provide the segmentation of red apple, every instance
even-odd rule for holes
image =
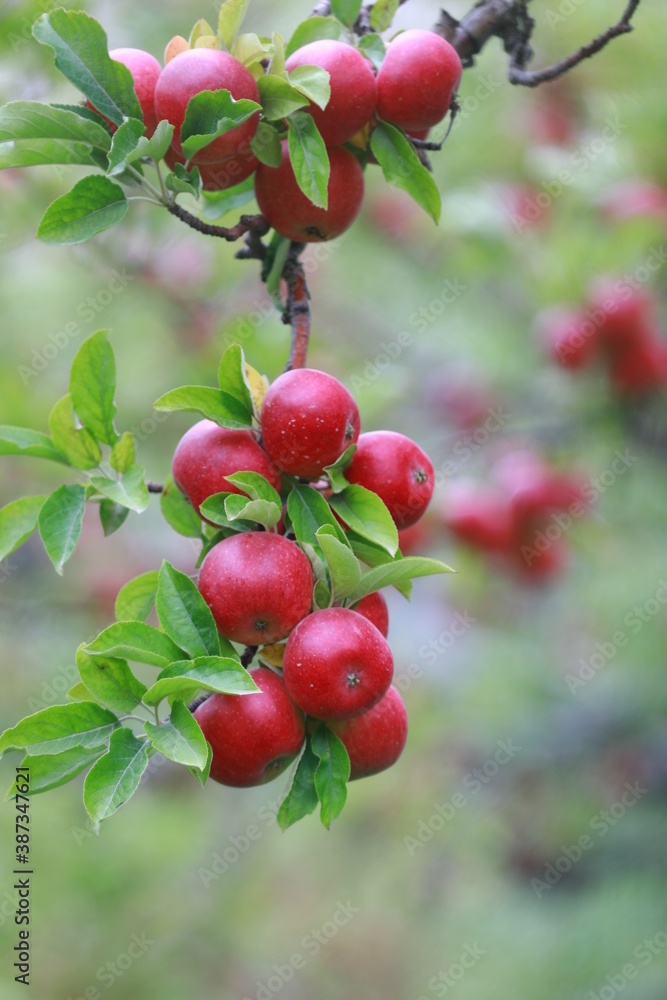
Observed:
[[[390,767],[398,760],[406,743],[408,728],[407,712],[398,690],[391,685],[383,698],[370,710],[354,718],[340,722],[333,722],[328,724],[345,745],[351,764],[350,780],[366,777],[380,772]]]
[[[299,752],[305,736],[305,721],[302,713],[291,700],[281,677],[267,667],[255,667],[248,670],[261,692],[241,695],[213,694],[195,710],[194,715],[212,749],[211,778],[221,784],[237,787],[247,787],[267,783],[284,771]]]
[[[255,176],[255,195],[261,212],[280,235],[297,242],[315,242],[333,239],[348,229],[357,216],[362,204],[364,189],[363,169],[355,156],[343,147],[332,147],[328,149],[330,168],[327,209],[316,207],[299,188],[289,158],[288,144],[285,140],[282,144],[282,161],[280,166],[275,168],[260,163]]]
[[[190,166],[196,165],[200,172],[203,190],[214,191],[225,190],[240,183],[252,174],[256,169],[259,163],[248,143],[236,154],[216,163],[200,163],[196,155],[190,162]],[[185,158],[170,148],[163,158],[172,171],[176,163],[185,165]]]
[[[288,73],[300,66],[317,66],[329,72],[331,92],[330,99],[324,110],[311,103],[308,109],[324,141],[327,146],[338,146],[350,139],[368,122],[375,110],[377,98],[377,85],[371,65],[359,51],[345,42],[330,40],[319,40],[308,44],[294,52],[285,63]]]
[[[388,634],[389,622],[389,616],[386,601],[380,592],[376,591],[363,597],[352,609],[368,619],[381,633],[386,638]]]
[[[512,524],[508,500],[504,493],[485,484],[467,479],[460,479],[450,485],[443,514],[443,522],[448,529],[464,543],[491,553],[506,553],[512,544]]]
[[[263,400],[260,419],[263,444],[270,458],[278,468],[291,475],[313,480],[320,477],[325,466],[332,464],[349,445],[357,441],[359,434],[359,411],[353,398],[346,388],[333,376],[315,369],[296,369],[282,374],[272,383]]]
[[[181,156],[180,130],[184,120],[188,103],[192,97],[204,91],[228,90],[235,100],[246,99],[259,102],[259,91],[253,76],[237,59],[219,49],[197,48],[182,52],[169,61],[161,72],[155,88],[155,109],[159,120],[166,119],[175,126],[172,148]],[[216,162],[235,155],[251,141],[257,129],[259,111],[244,123],[234,128],[215,140],[197,154],[199,163]]]
[[[313,612],[301,621],[290,635],[285,647],[283,663],[283,675],[288,692],[297,705],[307,714],[323,720],[340,720],[359,715],[373,707],[387,691],[393,675],[393,657],[387,641],[368,619],[350,609],[334,607]]]
[[[314,580],[310,562],[296,543],[282,536],[268,532],[244,532],[223,539],[208,552],[199,571],[198,588],[212,612],[220,633],[230,640],[248,645],[272,644],[286,637],[311,609]]]
[[[227,480],[226,476],[243,471],[253,471],[265,477],[279,493],[282,488],[282,478],[264,450],[260,447],[251,431],[222,428],[211,420],[201,420],[188,430],[177,445],[172,462],[172,472],[176,485],[188,498],[199,515],[201,504],[209,497],[219,492],[243,493],[240,489]]]
[[[599,343],[598,328],[594,322],[586,316],[583,310],[566,307],[556,306],[543,311],[537,318],[537,326],[538,334],[548,352],[554,360],[564,368],[576,370],[585,366],[594,355]]]
[[[646,333],[634,343],[617,349],[611,360],[610,377],[612,383],[619,392],[629,394],[644,394],[667,384],[667,345],[658,334]]]
[[[433,32],[419,29],[410,29],[400,34],[389,44],[386,55],[377,75],[377,113],[380,118],[411,132],[427,129],[435,125],[445,117],[462,76],[462,64],[456,50],[444,39]]]
[[[655,302],[653,296],[646,290],[634,287],[624,281],[608,277],[603,277],[596,280],[591,287],[588,294],[589,315],[598,324],[600,340],[611,347],[640,339],[646,329],[655,323]]]
[[[378,431],[363,434],[359,437],[355,454],[344,474],[350,483],[362,485],[378,495],[383,500],[399,529],[403,529],[417,522],[423,515],[432,497],[434,486],[434,470],[429,458],[416,443],[404,435],[390,431]]]
[[[134,84],[134,88],[142,113],[145,129],[145,135],[151,138],[160,119],[156,116],[154,98],[156,84],[162,70],[160,64],[156,58],[144,50],[133,48],[119,48],[109,52],[110,58],[125,65],[131,72]],[[114,133],[119,126],[102,116]],[[91,102],[87,100],[87,104],[92,110],[97,110]]]

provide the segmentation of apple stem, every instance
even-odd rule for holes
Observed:
[[[241,654],[240,661],[243,667],[247,668],[253,660],[259,646],[246,646],[243,653]]]
[[[298,257],[304,249],[304,244],[293,242],[290,247],[283,272],[283,277],[287,285],[287,300],[283,316],[283,322],[292,326],[292,337],[290,351],[285,371],[305,367],[310,336],[311,319],[310,306],[310,296],[307,285],[304,268]]]

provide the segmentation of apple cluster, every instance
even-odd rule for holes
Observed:
[[[244,523],[212,542],[202,562],[197,585],[223,638],[246,647],[260,662],[248,670],[260,691],[252,696],[216,693],[208,697],[193,713],[212,749],[211,777],[226,785],[246,786],[264,783],[282,772],[299,753],[307,733],[322,722],[339,737],[348,752],[352,779],[377,773],[396,762],[407,737],[407,717],[399,692],[392,687],[393,657],[387,641],[388,615],[385,599],[376,591],[353,603],[333,599],[323,608],[315,601],[317,556],[311,547],[299,543],[284,499],[296,484],[310,484],[324,499],[332,493],[331,467],[336,465],[348,484],[366,489],[382,500],[397,529],[416,523],[425,511],[433,493],[434,475],[431,461],[415,443],[403,435],[385,430],[361,434],[359,412],[351,393],[334,377],[316,369],[296,369],[280,375],[264,393],[257,428],[236,430],[203,419],[186,432],[176,447],[172,465],[174,482],[205,521],[208,501],[217,495],[241,494],[237,473],[254,474],[284,502],[280,519],[272,526]],[[338,517],[342,531],[350,530]]]
[[[557,575],[567,566],[566,530],[576,517],[582,516],[590,499],[581,480],[572,474],[551,469],[540,455],[527,449],[505,453],[493,465],[487,483],[471,479],[459,479],[451,485],[442,515],[444,524],[461,542],[488,555],[519,574],[534,579],[546,579]]]
[[[205,191],[222,191],[236,186],[254,174],[254,192],[260,211],[279,234],[296,242],[326,241],[343,233],[359,214],[364,194],[364,164],[377,162],[370,151],[370,133],[380,120],[390,123],[414,138],[422,138],[446,116],[461,78],[462,66],[457,52],[447,41],[431,31],[415,29],[402,32],[389,44],[379,69],[354,45],[334,39],[313,40],[294,51],[286,60],[284,85],[289,91],[289,74],[315,67],[328,77],[329,96],[326,102],[310,100],[304,109],[311,117],[326,148],[329,164],[326,207],[317,206],[304,191],[294,171],[285,120],[270,123],[269,135],[281,138],[279,160],[262,154],[259,109],[187,159],[179,138],[191,98],[203,92],[228,91],[233,101],[248,100],[261,104],[261,66],[257,76],[235,56],[216,47],[193,47],[178,37],[167,46],[165,67],[146,51],[130,48],[111,50],[110,57],[129,68],[144,120],[146,137],[152,136],[160,120],[174,125],[174,137],[164,159],[171,171],[176,167],[197,168]]]
[[[591,285],[584,303],[579,306],[553,308],[543,312],[538,321],[539,333],[551,357],[564,368],[578,371],[600,360],[607,371],[612,386],[620,395],[643,395],[667,384],[667,343],[659,331],[655,297],[646,289],[609,277],[601,277]]]

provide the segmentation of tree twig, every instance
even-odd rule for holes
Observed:
[[[247,234],[252,234],[259,239],[269,231],[270,225],[263,215],[242,215],[239,221],[235,226],[227,228],[210,224],[189,213],[177,203],[169,203],[166,207],[169,212],[195,230],[206,235],[221,238],[229,242],[235,241]]]
[[[540,70],[530,71],[524,68],[532,55],[532,51],[526,41],[518,44],[510,52],[511,59],[508,80],[515,85],[534,87],[559,77],[586,59],[596,54],[615,38],[632,31],[631,19],[639,6],[641,0],[630,0],[620,20],[590,42],[557,63]]]
[[[306,245],[292,242],[283,271],[283,277],[287,285],[287,299],[282,322],[291,325],[292,335],[290,351],[286,371],[305,367],[309,342],[311,321],[310,298],[303,266],[299,257]]]

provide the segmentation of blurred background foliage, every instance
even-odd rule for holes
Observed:
[[[314,324],[310,363],[340,377],[356,394],[365,430],[387,427],[416,437],[440,471],[439,486],[415,550],[445,558],[458,575],[417,581],[411,605],[392,591],[390,637],[411,726],[407,750],[393,770],[350,787],[348,808],[328,834],[313,817],[282,835],[273,819],[285,780],[245,792],[211,785],[203,791],[176,767],[153,768],[136,798],[94,838],[86,822],[79,781],[32,801],[34,995],[47,1000],[114,995],[130,1000],[190,998],[420,998],[571,1000],[625,994],[639,1000],[663,999],[667,966],[667,741],[665,516],[667,492],[664,445],[665,401],[618,402],[601,370],[574,374],[555,368],[534,334],[535,316],[545,305],[580,301],[591,278],[645,273],[663,311],[667,303],[664,213],[618,215],[619,184],[639,180],[666,186],[664,50],[667,14],[662,4],[644,0],[633,32],[559,82],[530,92],[508,86],[499,44],[490,45],[462,81],[462,115],[433,167],[445,204],[438,229],[369,167],[363,216],[341,240],[308,253]],[[286,362],[287,331],[269,305],[254,265],[233,261],[234,248],[199,236],[147,204],[136,203],[123,224],[82,247],[52,248],[35,241],[37,222],[48,203],[71,186],[79,171],[46,167],[0,175],[1,422],[45,429],[50,407],[66,390],[69,365],[84,335],[110,327],[118,364],[119,429],[135,429],[149,478],[164,480],[177,440],[192,421],[183,415],[157,421],[150,403],[173,385],[212,382],[223,347],[239,340],[251,363],[274,378]],[[0,727],[63,697],[73,681],[74,649],[111,621],[114,594],[126,580],[168,558],[190,573],[197,554],[167,527],[156,503],[108,541],[88,515],[83,542],[60,582],[36,539],[0,566],[3,670]],[[626,447],[636,460],[602,492],[594,508],[568,530],[569,566],[550,582],[519,578],[456,545],[438,516],[453,478],[484,473],[495,456],[512,447],[534,447],[556,464],[594,481]],[[29,25],[49,4],[5,1],[0,12],[0,99],[75,100],[55,73],[49,53],[29,39]],[[111,47],[141,46],[160,56],[171,35],[187,33],[197,17],[215,18],[215,4],[91,2],[82,5],[106,27]],[[622,2],[534,3],[536,63],[558,58],[608,26]],[[62,470],[29,459],[1,460],[0,502],[56,487]],[[0,868],[0,994],[19,997],[11,966],[15,934],[9,849]],[[245,28],[287,36],[308,11],[303,5],[254,0]],[[437,18],[437,4],[415,0],[402,9],[395,26],[429,26]],[[14,832],[10,805],[0,811],[1,840],[8,848]],[[498,406],[505,416],[491,433],[484,423]],[[590,679],[573,690],[567,679],[583,670]],[[2,764],[7,787],[17,757]],[[470,4],[450,3],[454,16]]]

